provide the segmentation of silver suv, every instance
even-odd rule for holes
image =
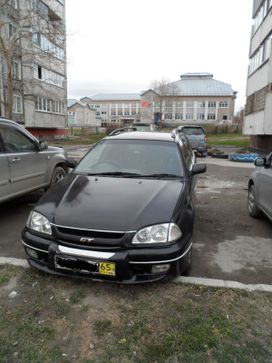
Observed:
[[[46,142],[39,141],[20,125],[12,121],[0,117],[0,203],[41,188],[48,188],[63,178],[67,173],[68,169],[66,165],[66,154],[63,149],[54,147],[47,147]]]
[[[178,131],[184,133],[189,141],[191,145],[192,148],[198,152],[201,156],[206,157],[208,154],[208,148],[207,135],[206,135],[204,130],[201,126],[193,125],[183,125],[178,127]]]

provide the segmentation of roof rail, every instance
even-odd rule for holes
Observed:
[[[114,130],[110,133],[109,134],[108,136],[115,136],[124,132],[137,131],[137,128],[135,127],[122,127],[124,128],[119,128]]]

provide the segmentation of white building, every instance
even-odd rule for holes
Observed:
[[[272,0],[254,0],[253,5],[253,17],[254,23],[252,29],[250,45],[248,74],[246,95],[247,99],[245,111],[245,118],[243,131],[245,135],[252,135],[252,146],[267,152],[272,151],[272,62],[271,51],[272,29]]]

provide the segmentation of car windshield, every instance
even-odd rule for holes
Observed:
[[[75,170],[75,173],[93,175],[112,175],[128,177],[138,177],[142,176],[149,177],[182,177],[184,174],[183,165],[178,147],[175,143],[162,141],[138,140],[104,140],[99,143],[84,157]]]
[[[203,135],[204,133],[202,129],[201,128],[191,127],[186,127],[182,129],[182,132],[186,135],[188,136],[193,135]]]

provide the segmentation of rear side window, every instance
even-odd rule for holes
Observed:
[[[203,128],[191,127],[186,127],[182,129],[182,130],[184,134],[189,136],[192,135],[204,135],[204,133],[202,129]]]

